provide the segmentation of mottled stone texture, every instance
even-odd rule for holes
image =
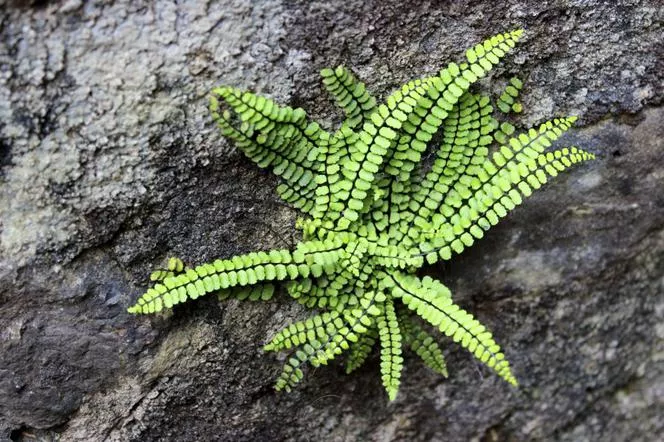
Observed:
[[[664,209],[663,9],[659,0],[592,1],[285,1],[36,1],[0,0],[0,349],[0,439],[82,441],[223,440],[445,441],[464,440],[656,440],[664,431]],[[526,81],[524,124],[533,124],[553,115],[579,114],[580,128],[568,138],[598,154],[598,160],[560,177],[521,206],[483,240],[452,262],[429,270],[452,288],[457,300],[491,327],[509,358],[522,387],[513,390],[454,346],[446,347],[451,377],[444,381],[409,356],[401,393],[394,403],[386,403],[374,359],[357,374],[345,377],[339,365],[313,371],[293,394],[276,394],[270,387],[281,365],[275,356],[261,354],[260,345],[285,322],[303,316],[302,308],[285,299],[262,304],[200,300],[159,318],[131,317],[124,310],[146,286],[146,274],[166,256],[175,255],[192,262],[293,243],[295,214],[272,192],[276,180],[241,156],[217,132],[206,111],[206,95],[214,84],[230,84],[258,91],[287,104],[303,106],[330,127],[341,119],[318,84],[317,71],[326,65],[350,65],[381,97],[408,79],[432,73],[482,37],[520,26],[528,31],[517,51],[495,73],[498,86],[516,72]]]

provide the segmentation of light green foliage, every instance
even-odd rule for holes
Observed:
[[[429,368],[442,375],[448,378],[448,372],[444,356],[440,347],[433,336],[428,333],[408,315],[401,315],[401,324],[405,342],[422,360]]]
[[[397,318],[393,302],[390,298],[385,303],[382,313],[379,318],[377,325],[381,347],[381,360],[380,365],[382,381],[390,400],[394,400],[398,392],[403,364],[403,359],[401,355],[402,349],[402,341],[401,330]]]
[[[521,104],[517,100],[523,85],[520,79],[513,77],[510,80],[504,91],[498,99],[497,104],[500,111],[504,113],[508,113],[512,112],[517,113],[521,113],[523,109]]]
[[[339,354],[347,353],[346,371],[351,373],[365,361],[374,345],[380,344],[380,374],[390,400],[397,396],[403,364],[402,346],[408,347],[433,370],[447,377],[447,367],[439,343],[419,323],[424,322],[452,340],[510,384],[518,385],[505,356],[486,327],[453,302],[449,288],[429,277],[417,278],[416,271],[425,264],[450,259],[483,237],[485,232],[549,179],[574,164],[595,157],[575,147],[548,149],[574,123],[575,117],[557,118],[530,129],[517,130],[511,123],[497,120],[491,98],[472,90],[473,84],[483,77],[513,48],[522,31],[518,30],[493,37],[467,50],[464,63],[450,63],[436,75],[408,82],[379,104],[346,67],[322,70],[324,85],[345,112],[345,121],[335,133],[326,132],[301,109],[280,106],[268,99],[227,86],[214,89],[210,109],[223,134],[234,140],[238,148],[261,167],[269,168],[283,180],[277,189],[280,196],[305,215],[297,224],[304,237],[294,250],[274,250],[220,259],[191,268],[174,258],[150,276],[154,283],[129,311],[133,313],[152,313],[213,292],[223,299],[271,300],[278,282],[283,282],[288,295],[319,313],[279,330],[264,349],[290,352],[275,388],[288,391],[303,378],[305,367],[325,365]],[[514,77],[496,102],[500,111],[521,112],[517,100],[522,83]],[[426,164],[421,159],[426,155],[433,159]]]
[[[368,331],[360,336],[357,342],[351,345],[348,356],[346,360],[346,373],[350,373],[361,366],[369,355],[375,343],[378,336],[377,327],[371,327]]]

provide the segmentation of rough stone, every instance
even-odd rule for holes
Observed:
[[[664,51],[664,11],[658,1],[460,1],[454,2],[237,0],[233,1],[0,1],[0,287],[0,439],[26,440],[337,440],[656,440],[664,431],[664,133]],[[495,73],[496,88],[516,73],[524,80],[524,125],[534,124],[555,115],[577,114],[580,127],[566,139],[598,154],[599,160],[558,177],[454,262],[427,270],[452,288],[456,300],[490,326],[510,360],[522,387],[513,390],[479,366],[464,351],[446,347],[451,378],[442,380],[409,356],[400,396],[389,404],[381,388],[375,358],[355,375],[345,377],[339,364],[311,372],[301,387],[289,395],[274,393],[271,385],[280,367],[279,357],[261,354],[260,345],[281,326],[304,313],[287,299],[260,304],[201,300],[157,318],[133,318],[124,311],[145,287],[147,273],[168,255],[195,262],[293,243],[295,214],[272,191],[277,181],[238,154],[213,125],[206,110],[207,92],[218,83],[247,88],[308,111],[327,126],[341,119],[320,87],[317,72],[324,66],[348,65],[381,97],[409,79],[436,72],[448,60],[459,59],[465,47],[489,35],[520,26],[528,32],[518,49]]]

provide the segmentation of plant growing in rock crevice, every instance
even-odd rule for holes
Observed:
[[[280,330],[264,348],[270,351],[290,351],[275,388],[289,390],[302,378],[304,365],[321,366],[346,351],[348,373],[362,364],[376,342],[380,347],[380,372],[390,400],[396,397],[401,377],[403,345],[411,348],[431,368],[447,377],[446,363],[436,340],[419,324],[418,316],[459,344],[512,385],[518,384],[506,359],[487,328],[453,302],[449,288],[429,277],[420,278],[414,273],[425,264],[449,259],[471,245],[534,190],[571,165],[594,157],[574,146],[544,152],[575,121],[574,117],[556,119],[517,133],[512,125],[495,119],[490,97],[470,91],[473,84],[486,75],[513,46],[523,31],[519,30],[493,37],[467,50],[464,64],[449,63],[438,75],[408,82],[379,105],[362,84],[344,67],[322,70],[323,84],[345,111],[346,119],[334,134],[323,129],[300,109],[280,106],[268,99],[230,87],[214,88],[210,108],[224,135],[235,140],[237,146],[261,167],[269,168],[284,181],[276,190],[282,198],[305,215],[297,224],[304,238],[294,249],[250,253],[189,268],[173,257],[166,268],[152,274],[154,285],[128,310],[132,313],[154,313],[209,293],[217,293],[220,298],[269,299],[274,295],[274,284],[284,280],[286,292],[300,303],[323,312]],[[502,112],[521,112],[518,97],[522,82],[513,78],[496,104]],[[427,149],[433,149],[434,161],[428,168],[420,160]],[[442,140],[438,146],[430,146],[433,136],[442,131]]]

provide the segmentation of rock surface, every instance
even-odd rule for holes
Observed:
[[[658,1],[458,1],[454,2],[233,0],[224,1],[0,1],[0,286],[0,439],[88,441],[215,440],[378,440],[654,440],[664,429],[664,113],[664,11]],[[341,118],[319,87],[317,70],[342,63],[354,69],[380,97],[409,79],[433,72],[484,36],[523,26],[527,37],[493,76],[499,83],[515,73],[525,80],[524,123],[530,125],[554,115],[578,114],[580,128],[567,139],[597,153],[600,159],[557,178],[453,263],[429,270],[451,287],[457,300],[490,326],[509,358],[522,387],[513,390],[453,346],[446,348],[451,377],[445,381],[408,357],[401,392],[395,403],[386,403],[374,361],[347,378],[338,364],[313,372],[293,394],[276,394],[270,387],[280,367],[278,358],[260,353],[261,344],[282,325],[304,313],[288,299],[261,304],[200,300],[163,317],[135,318],[124,311],[146,286],[145,275],[167,255],[194,262],[293,243],[295,214],[272,192],[276,181],[241,156],[220,135],[206,112],[207,92],[216,84],[229,84],[257,91],[284,103],[300,106],[331,128]]]

